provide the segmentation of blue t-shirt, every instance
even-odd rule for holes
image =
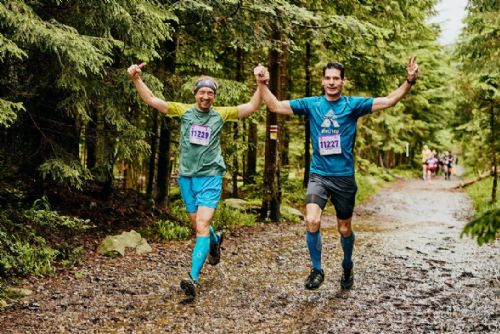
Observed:
[[[325,176],[349,176],[354,175],[354,171],[353,148],[355,139],[357,119],[362,116],[371,113],[373,98],[369,98],[349,96],[341,96],[339,100],[335,101],[328,101],[325,96],[318,96],[298,99],[289,101],[291,108],[296,115],[304,115],[309,118],[311,139],[313,147],[313,156],[310,168],[310,172]]]

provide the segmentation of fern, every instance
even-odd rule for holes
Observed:
[[[54,182],[81,190],[85,182],[92,179],[92,174],[87,168],[81,165],[79,161],[73,160],[67,162],[61,159],[51,159],[46,161],[39,167],[39,171],[41,172],[43,179],[51,178]]]

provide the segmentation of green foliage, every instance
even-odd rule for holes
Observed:
[[[402,178],[407,179],[417,178],[422,176],[422,171],[418,168],[416,168],[410,165],[402,165],[397,168],[391,170],[392,173],[398,177]]]
[[[460,62],[460,78],[457,82],[459,107],[455,114],[457,129],[454,134],[460,141],[464,155],[464,161],[474,172],[480,172],[492,169],[497,162],[500,145],[500,137],[497,132],[500,127],[500,118],[498,114],[500,103],[500,61],[497,53],[500,48],[500,8],[497,1],[491,0],[472,0],[468,3],[464,29],[455,53]]]
[[[471,197],[476,215],[476,218],[482,214],[486,211],[491,210],[496,208],[500,208],[500,203],[496,202],[497,203],[491,203],[491,184],[494,180],[490,177],[477,182],[465,188],[467,194]]]
[[[488,178],[477,182],[466,188],[466,192],[472,199],[475,212],[475,218],[465,226],[460,236],[468,236],[477,239],[478,244],[480,245],[494,241],[500,230],[500,202],[492,203],[491,200],[491,186],[492,178]]]
[[[492,243],[495,241],[498,234],[500,230],[500,209],[492,209],[485,212],[480,216],[467,224],[464,228],[461,234],[461,237],[465,235],[476,239],[478,244],[480,246],[486,243]]]
[[[24,211],[24,217],[30,221],[34,226],[43,228],[49,230],[49,229],[56,230],[64,229],[71,230],[85,230],[91,228],[90,220],[86,219],[81,219],[76,217],[60,215],[57,211],[52,211],[47,198],[45,196],[35,201],[31,209]]]
[[[40,237],[34,237],[26,241],[7,235],[5,231],[0,231],[0,251],[2,255],[0,258],[0,276],[4,278],[9,278],[15,276],[37,275],[36,276],[51,274],[54,270],[53,263],[58,253],[58,251],[46,246],[46,241]]]
[[[181,225],[177,222],[172,221],[168,220],[159,220],[153,225],[147,228],[144,233],[148,237],[154,238],[154,239],[158,238],[162,240],[172,240],[187,239],[191,236],[192,232],[191,228]]]
[[[361,203],[369,198],[376,193],[379,189],[385,185],[387,181],[382,179],[382,178],[375,175],[371,175],[363,173],[358,173],[356,176],[356,180],[358,188],[356,195],[356,203]]]
[[[185,207],[182,200],[179,196],[180,192],[179,191],[179,195],[175,194],[171,194],[173,198],[172,199],[169,203],[169,212],[176,220],[185,224],[189,224],[190,220]]]
[[[46,198],[35,201],[32,208],[18,212],[10,209],[0,211],[0,268],[0,278],[7,280],[17,277],[23,277],[29,275],[47,275],[53,273],[56,265],[71,266],[79,262],[83,249],[81,245],[76,244],[72,237],[73,233],[90,228],[89,221],[74,217],[60,215],[58,212],[50,210],[50,206]]]
[[[86,76],[90,74],[98,75],[103,69],[105,64],[111,63],[111,57],[112,48],[120,46],[120,42],[112,39],[81,34],[77,29],[53,19],[43,20],[36,12],[33,7],[29,5],[24,1],[11,1],[4,5],[0,3],[0,22],[4,22],[0,26],[0,33],[4,31],[9,34],[6,36],[24,50],[39,50],[57,60],[62,69],[60,78],[56,82],[59,86],[74,89],[83,85],[78,80],[80,76]]]
[[[131,63],[147,61],[142,77],[157,97],[189,103],[193,102],[192,89],[195,78],[205,74],[217,78],[220,84],[216,105],[236,105],[247,101],[254,86],[251,68],[259,62],[266,63],[268,50],[277,49],[285,56],[283,78],[288,84],[288,98],[303,97],[305,89],[305,49],[308,44],[312,51],[310,59],[314,94],[321,94],[320,79],[322,66],[328,61],[340,61],[346,66],[349,82],[344,91],[345,95],[386,96],[405,80],[405,62],[408,55],[417,54],[422,76],[409,95],[394,108],[360,120],[356,141],[358,176],[358,201],[368,197],[393,176],[377,166],[381,154],[401,154],[408,143],[414,152],[425,143],[437,148],[448,146],[450,139],[446,128],[457,128],[454,136],[463,142],[465,161],[479,169],[487,168],[495,134],[487,128],[499,128],[498,124],[488,125],[490,112],[498,109],[498,11],[493,0],[471,0],[467,28],[457,55],[463,66],[457,76],[457,66],[450,57],[451,51],[437,45],[438,28],[426,22],[438,0],[349,1],[221,0],[176,1],[120,0],[30,1],[0,1],[0,58],[4,74],[0,80],[0,99],[1,155],[12,157],[8,165],[0,166],[0,175],[6,170],[24,170],[31,176],[38,171],[45,180],[80,189],[90,180],[109,181],[116,161],[123,161],[143,172],[150,153],[150,141],[158,134],[152,132],[154,114],[138,97],[125,71]],[[290,134],[289,167],[281,174],[292,176],[282,180],[283,204],[303,205],[305,191],[301,186],[301,176],[304,164],[303,147],[304,129],[301,117],[285,122]],[[71,230],[86,224],[62,217],[37,203],[37,207],[18,214],[17,220],[7,216],[10,228],[19,228],[31,235],[37,230]],[[240,121],[238,140],[234,140],[232,123],[225,127],[222,139],[224,156],[230,172],[234,170],[233,158],[241,159],[247,148],[244,127]],[[252,225],[254,217],[221,206],[217,211],[216,222],[222,228],[239,224]],[[256,184],[243,187],[245,197],[261,204],[262,179],[259,175]],[[172,215],[187,226],[189,219],[181,201],[175,201],[169,206]],[[166,220],[155,228],[168,232],[176,226]],[[177,126],[169,129],[175,146],[179,134]],[[259,123],[264,124],[262,111],[251,118]],[[264,155],[259,151],[258,169],[262,169]],[[282,40],[272,40],[277,30],[282,34]],[[457,77],[458,92],[449,84]],[[265,134],[261,126],[260,151]],[[58,248],[61,257],[72,257]],[[96,173],[92,179],[89,168]]]
[[[25,110],[25,109],[22,104],[23,103],[14,103],[0,98],[0,126],[3,126],[7,127],[11,125],[16,120],[18,111],[19,112]]]
[[[282,181],[282,187],[283,194],[282,199],[282,204],[287,205],[294,207],[299,207],[304,205],[306,190],[303,186],[303,180],[298,178],[288,178]]]
[[[61,159],[51,159],[44,162],[39,168],[43,179],[51,178],[54,181],[60,184],[75,188],[81,190],[85,182],[92,179],[92,174],[86,167],[81,165],[79,161],[73,160],[65,161]]]
[[[241,210],[233,209],[228,207],[223,204],[220,204],[212,220],[213,227],[217,230],[240,226],[254,226],[256,223],[256,218],[254,214],[250,214],[239,211]]]
[[[287,209],[282,207],[284,206],[281,206],[280,215],[281,213],[281,220],[287,222],[300,223],[303,221],[301,217],[291,213],[286,210]]]

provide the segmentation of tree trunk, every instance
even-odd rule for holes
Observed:
[[[257,147],[258,139],[257,124],[254,120],[249,120],[248,125],[248,133],[247,137],[248,139],[247,162],[245,176],[245,184],[254,184],[255,180],[257,161]]]
[[[232,188],[231,195],[234,199],[238,197],[238,184],[237,186],[238,176],[239,165],[238,156],[238,150],[234,150],[236,151],[233,154],[233,160],[232,181]],[[238,141],[239,130],[237,121],[233,126],[233,135],[234,145],[237,145]]]
[[[244,154],[243,153],[241,160],[242,160],[241,169],[243,181],[246,185],[246,176],[247,164],[246,157],[248,157]],[[246,136],[248,132],[247,131],[247,120],[248,119],[244,118],[242,120],[242,135],[241,140],[242,144],[246,142],[247,140]]]
[[[234,198],[238,197],[238,183],[237,185],[239,168],[238,154],[238,149],[236,149],[233,155],[233,159],[232,182],[232,197]],[[236,53],[237,64],[236,75],[236,81],[240,82],[244,81],[243,77],[244,67],[244,61],[243,52],[241,48],[237,48]],[[233,126],[233,135],[234,145],[238,145],[239,137],[239,125],[237,121]]]
[[[97,131],[96,142],[96,166],[101,169],[101,174],[103,178],[101,180],[103,185],[100,194],[103,198],[107,198],[112,193],[114,177],[113,171],[115,160],[114,153],[114,145],[113,140],[110,136],[105,134],[111,133],[112,129],[109,128],[105,121],[102,108],[96,107],[96,127]]]
[[[156,181],[156,196],[155,201],[159,208],[166,209],[168,206],[168,200],[170,176],[171,168],[170,164],[171,140],[170,130],[172,123],[172,119],[161,116],[160,121],[160,134],[158,152],[158,165]],[[165,56],[161,67],[166,71],[165,75],[169,76],[175,73],[177,36],[174,36],[173,40],[165,42]]]
[[[290,136],[288,127],[286,125],[286,117],[282,117],[278,116],[278,128],[281,133],[280,138],[281,146],[280,144],[281,155],[280,168],[289,165],[289,148]],[[288,45],[284,43],[281,51],[280,58],[280,81],[279,90],[278,94],[281,95],[280,100],[288,100],[288,96],[286,95],[288,91]],[[287,178],[289,175],[281,175]],[[284,169],[287,173],[288,168]]]
[[[162,117],[161,122],[160,138],[158,160],[157,183],[157,187],[156,202],[159,207],[165,209],[168,205],[168,195],[170,168],[169,169],[170,147],[170,143],[171,141],[169,127],[171,122],[171,118]]]
[[[151,131],[151,154],[149,159],[147,183],[146,194],[149,199],[153,198],[154,179],[155,175],[156,158],[158,146],[158,113],[154,111],[153,119],[153,123]]]
[[[383,159],[384,157],[384,152],[381,150],[380,149],[378,155],[379,165],[380,167],[385,168]]]
[[[280,187],[279,158],[279,139],[280,135],[279,130],[275,139],[271,139],[270,133],[271,125],[277,127],[278,123],[277,113],[276,114],[267,109],[266,114],[266,132],[265,155],[264,180],[264,188],[263,199],[260,216],[262,220],[269,218],[272,221],[278,221],[280,218],[280,204],[281,200]],[[280,54],[278,50],[272,49],[269,55],[270,83],[270,89],[277,97],[279,101],[281,99],[280,88]],[[281,42],[281,32],[276,28],[273,33],[272,40]]]
[[[304,171],[303,186],[306,188],[309,180],[309,172],[311,159],[310,144],[310,125],[308,117],[304,117],[305,124],[305,128],[304,155]],[[305,96],[307,97],[311,96],[312,92],[311,75],[310,63],[311,55],[311,46],[309,42],[306,43],[305,68]]]
[[[96,166],[97,158],[96,156],[97,152],[96,146],[97,134],[97,130],[95,110],[93,110],[92,114],[92,118],[87,124],[85,130],[85,136],[86,158],[86,165],[88,169],[92,169]]]
[[[494,203],[496,202],[497,182],[497,169],[496,148],[497,144],[496,142],[498,139],[496,135],[496,127],[495,110],[493,100],[490,106],[490,118],[491,138],[492,160],[492,172],[493,180],[492,189],[491,202]]]

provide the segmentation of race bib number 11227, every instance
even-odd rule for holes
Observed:
[[[343,151],[341,151],[341,146],[340,135],[338,134],[334,134],[332,135],[328,135],[320,136],[319,139],[318,144],[319,142],[320,155],[324,155],[339,154]]]

